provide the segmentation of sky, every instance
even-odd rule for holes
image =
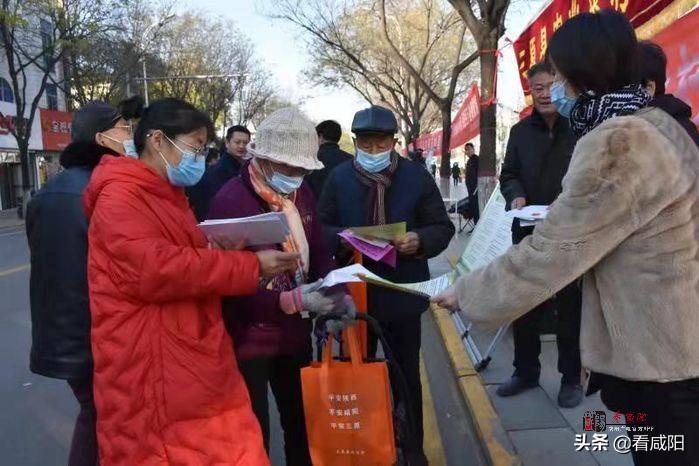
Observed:
[[[300,31],[291,25],[279,20],[270,19],[263,14],[270,2],[263,0],[187,0],[183,3],[190,9],[202,10],[230,21],[251,39],[256,48],[258,57],[263,60],[265,66],[271,73],[282,95],[294,101],[303,101],[301,108],[311,119],[317,122],[327,119],[337,120],[344,128],[348,128],[355,112],[368,105],[355,91],[348,88],[342,89],[330,89],[310,85],[303,74],[310,66],[310,59]],[[508,47],[503,53],[498,82],[499,101],[506,105],[519,110],[523,104],[512,47]],[[513,40],[518,34],[536,14],[546,0],[518,0],[509,11],[506,23],[507,28],[513,35],[508,34]]]

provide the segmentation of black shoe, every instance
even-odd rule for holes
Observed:
[[[510,380],[505,383],[500,385],[496,391],[498,396],[505,397],[513,396],[527,390],[538,386],[538,379],[527,379],[517,376],[513,376]]]
[[[558,397],[558,406],[565,408],[573,408],[577,406],[582,402],[583,394],[581,385],[576,383],[571,384],[561,384],[561,386]]]

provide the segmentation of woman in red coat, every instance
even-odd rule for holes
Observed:
[[[208,116],[186,103],[172,98],[153,103],[145,112],[134,134],[140,159],[105,157],[95,170],[85,194],[86,211],[90,219],[88,273],[90,297],[95,400],[101,465],[237,465],[254,466],[270,464],[242,377],[234,363],[233,348],[221,319],[220,296],[256,293],[260,277],[273,276],[295,268],[300,255],[275,251],[252,252],[225,250],[211,246],[198,228],[182,188],[196,183],[204,172],[205,146],[213,130]]]

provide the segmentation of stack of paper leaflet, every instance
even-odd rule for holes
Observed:
[[[238,218],[207,220],[198,225],[207,237],[223,237],[234,243],[238,243],[245,240],[245,246],[256,246],[278,244],[282,244],[290,233],[290,231],[287,220],[284,214],[280,212],[270,212],[254,216]]]

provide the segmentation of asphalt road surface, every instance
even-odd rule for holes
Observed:
[[[66,382],[32,374],[29,370],[29,353],[31,338],[29,310],[29,254],[23,227],[0,228],[0,384],[0,464],[7,466],[60,466],[66,464],[74,420],[77,413],[77,404]],[[478,466],[485,464],[469,419],[461,403],[442,347],[430,317],[426,313],[423,334],[423,356],[425,363],[423,384],[429,383],[431,396],[426,402],[426,410],[431,412],[427,417],[433,421],[426,428],[426,446],[432,465]],[[273,410],[271,459],[274,466],[284,465],[280,430],[275,408]]]

